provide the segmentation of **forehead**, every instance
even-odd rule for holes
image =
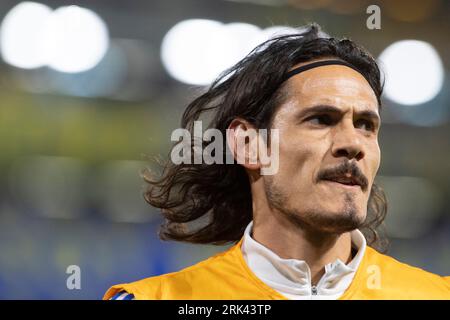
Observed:
[[[287,92],[290,99],[289,100],[293,99],[301,105],[307,106],[313,104],[323,104],[332,105],[336,107],[345,108],[350,107],[358,109],[371,109],[378,112],[378,104],[376,96],[373,90],[365,78],[358,72],[348,67],[339,65],[329,65],[314,68],[303,72],[292,77],[288,80]]]

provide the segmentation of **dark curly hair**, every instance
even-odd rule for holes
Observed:
[[[258,129],[269,128],[275,111],[287,95],[283,78],[292,67],[300,63],[324,57],[330,57],[342,60],[351,64],[363,74],[375,92],[380,109],[383,84],[380,79],[380,71],[374,58],[363,48],[348,39],[337,39],[324,36],[317,24],[311,24],[305,28],[299,29],[298,33],[275,37],[259,45],[242,60],[219,76],[206,91],[188,105],[182,117],[181,126],[193,133],[193,123],[206,115],[210,116],[209,128],[217,128],[225,137],[225,132],[232,120],[238,117],[246,120]],[[158,233],[161,239],[206,244],[221,244],[234,243],[240,240],[248,223],[252,220],[252,198],[248,176],[244,168],[236,163],[227,165],[217,164],[174,164],[169,160],[164,166],[162,174],[156,175],[146,168],[142,173],[142,177],[149,184],[143,196],[149,204],[161,210],[165,219]],[[387,206],[384,191],[374,183],[369,196],[367,217],[361,229],[370,245],[383,251],[384,241],[377,230],[386,216]]]

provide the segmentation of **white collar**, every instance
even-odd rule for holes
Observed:
[[[347,265],[339,259],[325,266],[325,273],[320,280],[315,288],[311,287],[311,274],[310,269],[306,262],[302,260],[292,259],[284,259],[252,238],[251,233],[253,224],[253,220],[247,226],[244,233],[244,237],[241,248],[244,258],[249,267],[257,277],[269,286],[281,294],[290,299],[298,300],[311,299],[317,300],[332,299],[336,299],[340,297],[350,285],[364,255],[366,247],[366,241],[364,235],[357,229],[351,232],[352,247],[357,248],[357,254]],[[314,289],[317,293],[313,294]]]

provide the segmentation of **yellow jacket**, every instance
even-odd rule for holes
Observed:
[[[177,300],[186,299],[235,300],[253,300],[288,299],[271,288],[254,275],[245,262],[241,250],[242,238],[238,243],[227,250],[180,271],[147,278],[131,283],[114,285],[106,293],[103,299],[108,299],[121,290],[133,294],[136,299],[152,299]],[[442,277],[400,262],[371,248],[367,247],[361,263],[350,286],[339,299],[345,300],[350,299],[450,299],[450,277]]]

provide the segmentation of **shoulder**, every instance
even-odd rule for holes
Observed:
[[[368,278],[375,275],[379,276],[381,286],[388,290],[399,293],[408,294],[419,299],[424,298],[450,298],[450,277],[441,276],[417,267],[406,264],[390,256],[381,253],[372,248],[367,247],[367,257],[364,270]]]
[[[195,264],[179,271],[146,278],[129,283],[119,284],[112,287],[105,294],[104,299],[109,299],[122,291],[132,293],[136,299],[182,299],[194,294],[196,290],[201,290],[208,286],[208,290],[216,283],[218,279],[225,277],[234,271],[232,266],[236,264],[235,257],[236,244],[225,251],[221,252]]]

